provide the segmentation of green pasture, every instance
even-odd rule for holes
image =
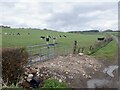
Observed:
[[[78,34],[68,33],[60,32],[52,31],[42,30],[38,30],[22,29],[15,29],[3,28],[2,31],[2,47],[24,47],[37,44],[46,44],[46,41],[41,39],[40,36],[46,36],[48,35],[58,37],[56,42],[60,44],[68,47],[72,47],[75,40],[77,40],[79,45],[82,47],[82,46],[86,47],[93,44],[97,39],[97,38],[102,36],[104,35],[100,33],[98,34],[99,33],[95,34],[97,33],[90,35],[92,34]],[[64,38],[66,37],[59,38],[58,35],[65,35],[68,37]],[[13,33],[16,35],[5,35],[5,33]],[[17,35],[18,31],[20,34],[21,35]],[[52,39],[51,38],[50,43],[52,43]],[[30,35],[27,34],[30,33]]]
[[[93,45],[97,39],[99,37],[103,37],[107,35],[107,33],[103,33],[101,32],[97,33],[99,32],[93,33],[94,32],[90,33],[77,33],[79,34],[71,33],[59,32],[55,31],[45,30],[41,30],[25,29],[14,29],[6,28],[2,28],[1,31],[2,31],[0,35],[1,38],[2,36],[2,47],[25,47],[34,45],[39,44],[39,45],[46,44],[46,41],[40,38],[40,36],[45,36],[49,35],[52,36],[57,37],[57,38],[56,42],[60,45],[59,46],[65,47],[63,48],[59,48],[58,52],[59,51],[64,52],[64,50],[61,50],[65,48],[65,49],[69,51],[67,52],[71,52],[73,51],[74,41],[77,40],[78,44],[77,46],[80,47],[84,47],[88,49],[90,45]],[[117,42],[113,41],[112,42],[103,48],[99,50],[94,54],[92,54],[98,58],[101,58],[102,60],[102,57],[110,59],[113,59],[115,57],[117,48],[116,43]],[[61,38],[57,35],[64,35],[68,36],[66,38],[64,37]],[[9,34],[11,33],[13,34],[14,32],[14,35],[5,35],[5,33]],[[51,38],[49,43],[53,43],[52,39]],[[117,34],[116,32],[114,33],[113,31],[113,34]],[[17,33],[20,33],[20,35],[17,35]],[[27,34],[30,33],[30,35]]]
[[[118,37],[119,36],[120,38],[120,32],[108,32],[106,33],[111,34]]]
[[[106,46],[102,48],[92,55],[101,60],[107,60],[111,61],[112,59],[112,61],[116,59],[117,59],[118,53],[118,49],[117,42],[114,40],[111,42]]]

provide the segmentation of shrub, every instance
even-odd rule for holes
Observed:
[[[23,48],[3,48],[2,51],[2,74],[3,82],[7,84],[7,85],[11,85],[12,83],[16,84],[17,83],[24,72],[24,68],[23,67],[27,62],[28,55],[25,49]]]
[[[55,90],[57,89],[55,88],[63,90],[64,88],[66,90],[67,89],[67,85],[65,83],[57,81],[58,80],[52,79],[47,79],[44,84],[43,87],[44,88],[50,88],[48,89],[52,88],[52,90],[54,89]]]

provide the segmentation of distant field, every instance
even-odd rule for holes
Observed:
[[[97,39],[97,37],[101,37],[102,35],[101,33],[97,34],[96,33],[94,34],[78,34],[66,33],[53,31],[39,30],[29,30],[25,29],[27,30],[23,29],[7,29],[3,28],[2,31],[2,47],[17,47],[15,46],[20,47],[32,45],[37,44],[47,43],[45,41],[40,38],[40,36],[46,36],[48,35],[58,37],[57,42],[69,47],[70,46],[72,46],[75,39],[76,40],[79,42],[80,46],[85,46],[85,47],[94,43]],[[64,38],[66,37],[59,38],[58,35],[65,35],[68,37]],[[5,35],[5,33],[13,33],[16,35],[9,35]],[[15,34],[19,33],[18,32],[20,33],[20,36]],[[52,43],[52,39],[50,42]],[[30,35],[27,34],[30,33]]]
[[[119,36],[120,38],[120,32],[107,32],[110,34],[114,35],[118,37]]]

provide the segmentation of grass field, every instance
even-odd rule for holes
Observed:
[[[117,44],[115,40],[113,40],[113,41],[108,44],[108,45],[103,48],[102,48],[92,55],[101,60],[111,60],[109,61],[114,60],[118,59],[117,58],[118,52]]]
[[[15,29],[3,28],[2,31],[2,47],[25,47],[37,44],[46,44],[46,41],[40,38],[40,36],[46,36],[48,35],[58,37],[56,42],[60,44],[61,46],[65,46],[69,51],[72,51],[73,49],[73,45],[75,40],[79,41],[78,42],[78,46],[88,48],[89,46],[94,44],[98,37],[103,37],[107,34],[105,33],[85,33],[81,34],[67,33],[54,31],[44,30],[39,30],[23,29]],[[99,50],[94,54],[93,55],[98,58],[100,59],[104,59],[106,58],[111,60],[112,58],[113,60],[115,56],[117,52],[116,53],[117,49],[116,43],[117,42],[113,41],[105,47]],[[68,37],[64,38],[66,37],[59,38],[58,35],[65,35]],[[5,33],[11,34],[9,33],[13,33],[16,35],[5,35]],[[20,34],[21,35],[17,35],[18,31]],[[50,43],[52,43],[52,39],[51,38]],[[27,34],[30,33],[30,35]]]
[[[105,33],[86,33],[80,34],[68,33],[53,31],[43,30],[39,30],[23,29],[15,29],[3,28],[2,31],[2,47],[24,47],[37,44],[46,44],[46,41],[40,38],[40,36],[46,36],[48,35],[58,37],[56,42],[63,46],[65,46],[68,50],[72,51],[72,48],[75,40],[79,41],[78,42],[78,46],[88,48],[89,46],[94,44],[98,37],[103,37],[107,34]],[[106,58],[112,60],[110,59],[114,59],[114,56],[115,58],[117,48],[116,43],[117,42],[113,41],[105,47],[99,50],[94,54],[93,55],[100,59]],[[68,37],[64,38],[66,37],[59,38],[58,35],[65,35]],[[5,33],[11,34],[9,33],[14,33],[14,35],[5,35]],[[21,35],[17,35],[18,31],[20,34]],[[52,43],[52,39],[51,38],[50,43]],[[27,34],[30,33],[30,35]],[[60,49],[59,51],[61,51]]]
[[[65,35],[68,37],[64,38],[66,37],[58,38],[57,41],[57,42],[63,45],[68,47],[72,47],[75,40],[77,40],[80,46],[82,46],[86,47],[93,44],[97,39],[97,38],[102,36],[104,35],[100,33],[88,34],[79,34],[67,33],[52,31],[42,30],[38,30],[22,29],[11,29],[3,28],[2,31],[2,47],[25,47],[31,45],[39,44],[43,44],[47,42],[44,40],[40,39],[40,36],[47,36],[47,35],[59,37],[57,36],[60,35]],[[15,35],[9,35],[5,35],[5,33],[14,33]],[[18,32],[20,33],[20,36],[16,35]],[[52,40],[49,41],[52,43]],[[27,34],[30,33],[30,35]]]

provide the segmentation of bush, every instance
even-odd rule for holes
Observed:
[[[47,79],[44,84],[43,87],[44,88],[50,88],[48,89],[52,88],[52,90],[55,89],[56,90],[56,88],[59,89],[63,90],[64,88],[66,90],[67,86],[66,84],[58,81],[54,79]]]
[[[6,85],[11,85],[12,83],[16,84],[17,83],[24,72],[24,68],[23,67],[27,62],[28,55],[25,49],[23,48],[3,48],[2,51],[2,76],[4,83],[8,84]]]

